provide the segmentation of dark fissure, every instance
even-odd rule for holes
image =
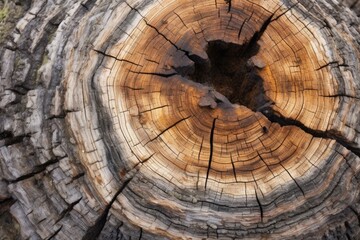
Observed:
[[[254,111],[256,111],[267,103],[263,85],[263,80],[258,74],[262,66],[256,65],[251,58],[257,54],[259,50],[259,45],[255,42],[257,41],[252,39],[243,45],[239,45],[225,42],[221,40],[211,41],[208,43],[207,50],[208,59],[205,60],[194,55],[190,55],[189,57],[195,64],[195,68],[193,73],[189,75],[190,79],[196,82],[207,85],[223,95],[232,103],[246,106]]]

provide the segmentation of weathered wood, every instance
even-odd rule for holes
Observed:
[[[3,1],[0,7],[15,6],[21,10],[13,20],[8,16],[1,21],[6,30],[1,38],[0,131],[0,235],[13,239],[206,239],[357,239],[360,234],[360,71],[360,31],[355,2],[275,0],[270,1],[254,0],[248,1],[192,0],[124,1],[86,0],[48,1],[38,0],[27,3],[19,1]]]
[[[339,1],[341,2],[346,6],[350,8],[352,10],[359,16],[360,14],[360,1],[358,0],[342,0],[344,1]]]

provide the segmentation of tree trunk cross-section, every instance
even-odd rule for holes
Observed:
[[[117,0],[11,1],[1,1],[0,21],[4,30],[1,35],[0,132],[0,236],[8,239],[360,239],[360,38],[359,1],[255,0]],[[15,18],[7,15],[9,6],[20,9]]]

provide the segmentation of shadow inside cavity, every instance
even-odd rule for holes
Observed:
[[[263,79],[259,76],[258,72],[265,66],[260,62],[253,61],[253,57],[257,54],[260,48],[258,44],[251,41],[241,45],[225,42],[221,40],[209,41],[206,51],[209,59],[204,59],[194,55],[189,55],[189,57],[194,63],[192,70],[187,72],[188,77],[193,81],[209,86],[226,97],[231,103],[243,105],[255,111],[257,111],[268,104],[263,85]],[[184,69],[181,69],[182,75],[184,74]]]

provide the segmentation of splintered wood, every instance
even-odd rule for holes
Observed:
[[[72,5],[71,1],[58,5],[69,10],[69,15],[59,15],[60,8],[45,3],[53,18],[42,18],[40,33],[45,34],[46,24],[60,24],[41,56],[40,67],[34,65],[37,87],[27,93],[25,102],[28,115],[23,133],[0,133],[0,158],[10,202],[18,199],[11,212],[23,227],[33,230],[21,233],[24,238],[35,236],[40,238],[127,239],[306,239],[310,237],[330,239],[346,235],[350,240],[360,236],[359,217],[360,128],[359,19],[345,7],[329,4],[324,0],[308,3],[286,0],[223,0],[93,1],[89,0]],[[42,158],[24,163],[25,155],[43,154],[49,148],[54,159]],[[23,20],[43,15],[38,4],[29,10]],[[16,137],[16,144],[31,142],[35,149],[9,144]],[[347,11],[350,21],[334,11],[335,7]],[[29,40],[34,47],[43,37],[38,36]],[[20,30],[18,39],[26,38],[26,31]],[[1,104],[12,97],[9,91]],[[46,134],[47,129],[54,129],[55,134]],[[4,85],[0,90],[13,88]],[[18,136],[32,141],[18,140]],[[70,233],[76,228],[76,236]],[[46,145],[55,142],[53,147]]]

